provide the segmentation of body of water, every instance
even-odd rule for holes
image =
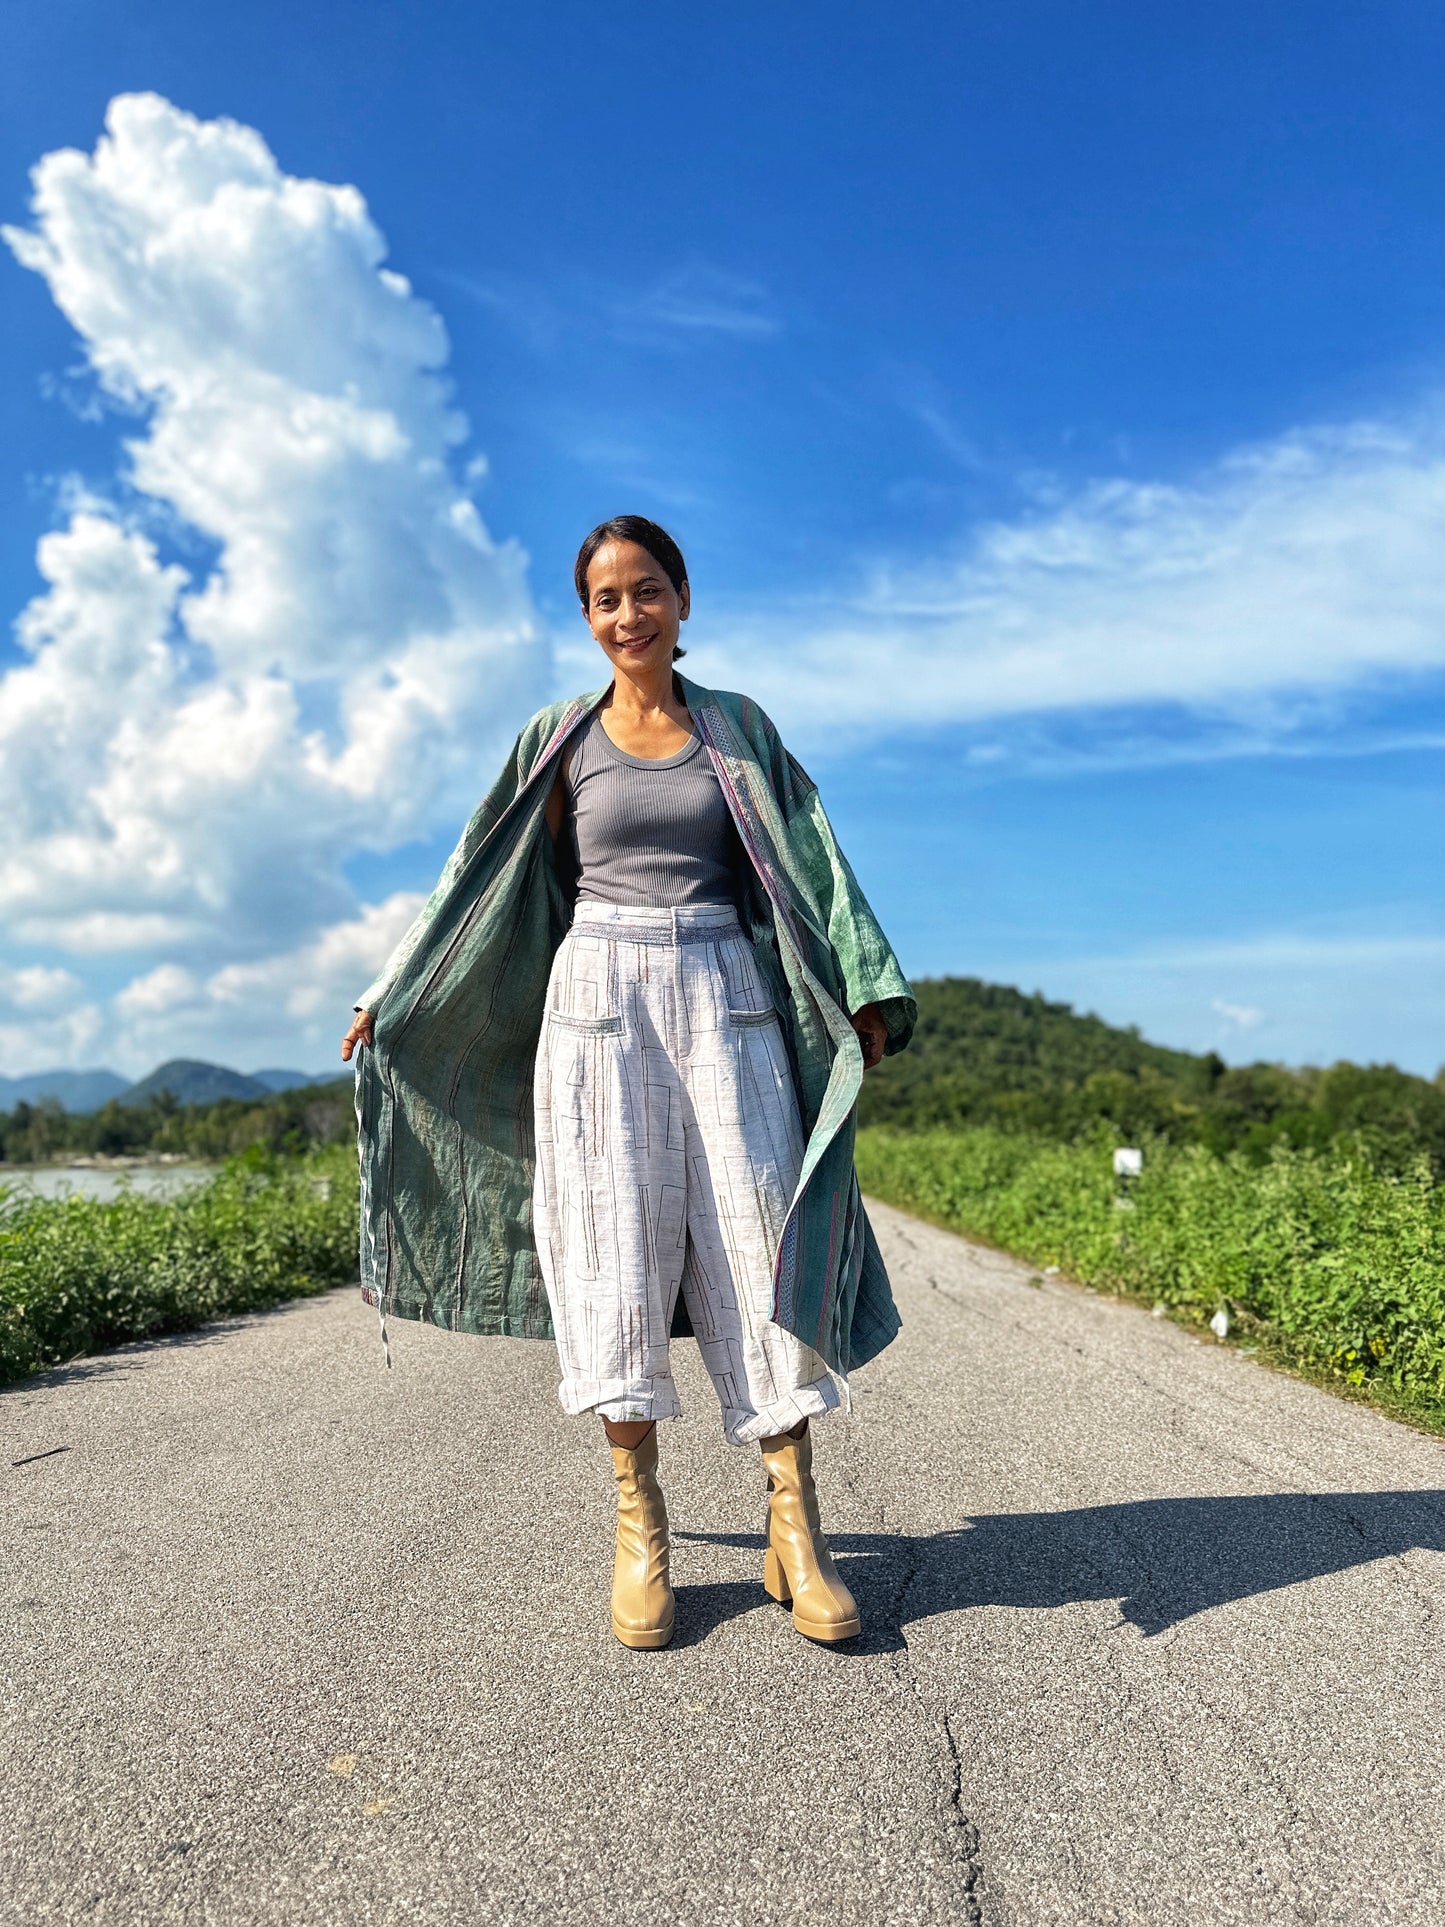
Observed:
[[[26,1194],[47,1198],[74,1195],[108,1201],[126,1186],[145,1196],[167,1198],[212,1176],[215,1167],[199,1164],[141,1164],[123,1167],[66,1166],[0,1168],[0,1185]]]

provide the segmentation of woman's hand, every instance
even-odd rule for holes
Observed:
[[[853,1014],[850,1021],[859,1039],[862,1052],[864,1071],[873,1068],[882,1060],[887,1039],[887,1028],[879,1005],[875,1003],[864,1006]]]
[[[373,1031],[374,1021],[372,1013],[365,1011],[359,1011],[341,1044],[341,1056],[343,1061],[350,1061],[357,1044],[363,1045],[369,1048],[373,1046]]]

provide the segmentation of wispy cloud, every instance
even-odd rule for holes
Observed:
[[[586,308],[540,278],[525,277],[493,269],[465,272],[445,268],[436,272],[438,281],[499,320],[537,352],[552,353],[586,319]]]
[[[766,340],[781,333],[781,323],[766,290],[752,280],[697,260],[672,273],[628,303],[613,310],[630,327],[650,330],[669,329],[692,335],[715,335],[750,341]]]
[[[1149,708],[1260,740],[1279,740],[1364,690],[1421,686],[1445,669],[1445,415],[1433,405],[1408,420],[1314,428],[1248,447],[1183,483],[1100,480],[1078,489],[1040,491],[1031,512],[975,529],[952,554],[877,557],[846,594],[804,600],[755,618],[735,610],[715,644],[697,649],[697,674],[749,688],[798,734],[833,743],[949,723],[1055,724],[1068,715],[1135,717]]]
[[[1232,1032],[1246,1032],[1256,1028],[1264,1021],[1264,1012],[1256,1007],[1232,1003],[1220,998],[1215,998],[1210,1006],[1225,1022]]]
[[[1341,970],[1384,967],[1445,967],[1445,935],[1425,934],[1319,936],[1310,933],[1275,932],[1245,938],[1198,943],[1172,943],[1143,947],[1137,951],[1089,960],[1093,965],[1132,970],[1237,968],[1301,970]]]
[[[539,352],[554,353],[567,336],[606,336],[645,348],[700,347],[709,342],[765,342],[781,334],[783,323],[776,304],[766,288],[750,277],[695,258],[661,277],[620,294],[615,283],[572,265],[528,277],[493,269],[482,272],[441,271],[440,281],[495,316]]]
[[[977,441],[959,425],[952,402],[945,387],[930,370],[910,365],[888,364],[882,374],[883,386],[904,416],[922,428],[928,437],[957,467],[970,473],[981,473],[990,467]]]

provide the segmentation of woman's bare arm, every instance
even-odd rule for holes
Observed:
[[[557,771],[545,808],[545,820],[553,842],[558,838],[564,818],[565,808],[565,784],[564,771],[573,745],[567,743],[559,760]]]

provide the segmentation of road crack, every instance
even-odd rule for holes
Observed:
[[[889,1594],[872,1609],[884,1634],[896,1634],[898,1645],[887,1656],[893,1673],[908,1689],[934,1739],[938,1758],[936,1797],[937,1830],[945,1864],[951,1867],[960,1909],[955,1917],[965,1927],[984,1927],[981,1892],[983,1873],[981,1843],[977,1827],[964,1808],[962,1758],[952,1715],[941,1694],[929,1693],[915,1665],[906,1629],[912,1594],[920,1579],[923,1562],[917,1536],[903,1532],[888,1519],[886,1504],[870,1490],[864,1498],[852,1429],[848,1427],[838,1469],[842,1484],[875,1520],[880,1534],[890,1537],[898,1549],[897,1576]]]
[[[945,1818],[947,1833],[959,1871],[960,1887],[965,1907],[965,1919],[982,1927],[983,1918],[978,1889],[982,1874],[981,1845],[977,1828],[962,1808],[962,1774],[961,1759],[951,1717],[945,1709],[940,1716],[940,1724],[946,1747],[949,1770],[946,1782],[946,1809]]]
[[[941,1741],[940,1786],[937,1806],[939,1835],[945,1856],[953,1865],[961,1908],[958,1918],[970,1927],[984,1927],[980,1888],[983,1873],[980,1837],[976,1826],[963,1807],[962,1759],[952,1716],[941,1694],[931,1694],[919,1676],[906,1630],[910,1596],[920,1576],[921,1561],[913,1539],[897,1532],[887,1521],[885,1507],[877,1507],[880,1530],[891,1533],[898,1545],[909,1550],[890,1605],[890,1619],[900,1642],[892,1657],[894,1673],[909,1689],[932,1730]]]

